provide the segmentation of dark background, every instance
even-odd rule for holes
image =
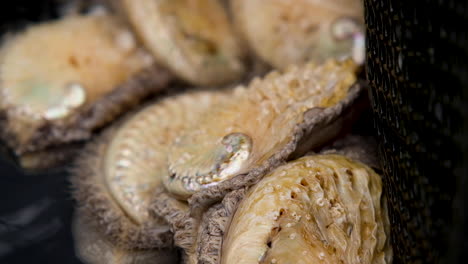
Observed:
[[[42,173],[28,173],[20,170],[11,159],[11,155],[5,149],[0,147],[0,264],[27,263],[81,263],[75,256],[72,242],[71,227],[71,220],[73,209],[73,201],[70,195],[70,186],[65,168],[58,169]],[[0,8],[0,34],[5,37],[5,33],[17,31],[32,23],[56,18],[59,13],[57,5],[60,1],[31,1],[17,0],[15,1],[2,1]]]

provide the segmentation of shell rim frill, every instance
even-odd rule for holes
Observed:
[[[154,64],[137,73],[119,85],[109,93],[104,95],[95,102],[87,105],[76,114],[72,115],[71,122],[59,123],[43,120],[39,128],[35,131],[33,136],[25,143],[20,143],[16,135],[6,129],[0,130],[0,138],[18,155],[46,150],[49,148],[58,146],[69,143],[87,140],[91,137],[93,132],[109,123],[114,119],[123,114],[124,110],[128,109],[136,105],[144,99],[163,90],[173,80],[173,75],[166,69],[158,65]],[[8,123],[14,121],[14,114],[8,109],[4,109],[0,111],[0,127],[7,127]],[[131,94],[131,98],[126,95]]]
[[[225,230],[229,225],[231,218],[240,202],[245,195],[248,188],[244,188],[230,192],[224,197],[222,201],[214,205],[207,210],[199,221],[191,216],[189,210],[183,210],[177,207],[176,203],[184,203],[175,199],[162,187],[156,192],[155,199],[158,202],[153,202],[151,208],[151,212],[162,217],[169,222],[174,233],[174,244],[183,250],[184,263],[192,263],[193,260],[197,263],[219,263],[216,258],[220,256],[221,252],[221,245]],[[217,221],[212,219],[217,216],[223,217],[224,221]],[[214,237],[215,241],[210,240]]]
[[[103,232],[112,242],[125,249],[136,249],[141,250],[159,248],[169,248],[173,246],[172,232],[168,228],[156,228],[164,221],[159,218],[155,218],[155,222],[137,226],[123,211],[108,191],[103,181],[96,178],[103,173],[103,157],[105,153],[107,145],[117,130],[112,128],[103,133],[99,138],[87,145],[80,155],[71,171],[72,194],[77,203],[77,209],[84,212],[90,219],[94,219]]]
[[[192,248],[196,235],[196,227],[200,224],[197,220],[191,217],[188,208],[180,208],[187,206],[184,202],[178,200],[171,196],[171,194],[161,186],[156,190],[150,206],[150,213],[154,216],[163,218],[171,226],[171,230],[173,234],[174,244],[186,251],[188,251]]]

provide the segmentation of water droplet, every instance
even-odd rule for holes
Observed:
[[[116,42],[118,47],[125,51],[129,51],[135,48],[136,44],[135,38],[131,32],[127,30],[122,30],[116,37]]]
[[[132,164],[131,163],[130,161],[125,159],[122,159],[117,161],[117,166],[122,167],[128,167]]]
[[[60,119],[68,115],[69,114],[69,110],[66,107],[62,106],[58,106],[56,107],[48,108],[44,114],[44,118],[48,120]]]
[[[319,258],[319,259],[323,260],[325,257],[325,253],[324,252],[320,252],[318,256]]]
[[[66,108],[75,108],[80,106],[83,105],[86,99],[86,91],[82,85],[78,83],[74,82],[75,83],[70,83],[67,87],[67,93],[62,103]]]
[[[316,200],[316,204],[321,207],[324,206],[325,202],[325,199],[323,198],[319,198]]]

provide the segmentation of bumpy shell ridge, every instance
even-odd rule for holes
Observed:
[[[90,144],[81,154],[82,158],[78,160],[77,165],[72,172],[73,175],[72,180],[74,198],[78,201],[78,208],[86,213],[91,218],[95,220],[106,236],[114,243],[120,247],[128,249],[145,249],[169,247],[173,244],[173,235],[169,229],[169,226],[161,219],[156,218],[152,223],[147,223],[139,226],[130,220],[113,200],[102,181],[98,185],[95,176],[101,174],[102,160],[94,157],[103,156],[107,145],[114,130],[110,130],[105,133],[94,144]]]
[[[170,224],[172,232],[174,233],[174,244],[186,251],[190,251],[196,238],[196,227],[199,225],[195,218],[190,217],[188,207],[186,203],[173,198],[165,189],[161,187],[155,192],[154,201],[150,207],[150,212],[156,216],[161,217]]]
[[[200,217],[206,207],[222,199],[228,192],[253,185],[272,169],[278,166],[286,160],[292,155],[302,154],[312,147],[319,147],[308,144],[301,140],[309,137],[312,133],[317,133],[319,138],[321,133],[326,133],[328,138],[331,133],[339,134],[344,127],[349,123],[354,116],[361,111],[359,106],[358,99],[364,100],[364,83],[356,83],[349,91],[347,97],[334,106],[329,108],[313,108],[304,113],[304,121],[295,127],[291,141],[285,145],[283,149],[268,159],[262,164],[246,174],[237,176],[202,190],[196,193],[188,200],[191,208],[191,214],[196,217]],[[294,152],[303,145],[309,145],[304,149],[299,150],[303,153]],[[326,130],[322,129],[327,126],[330,128]],[[342,119],[339,118],[343,116],[347,116]],[[323,144],[326,142],[317,141]]]
[[[65,126],[61,125],[56,126],[46,123],[31,140],[31,145],[26,151],[33,151],[42,148],[72,141],[88,139],[91,135],[92,131],[110,122],[125,111],[135,105],[140,101],[150,95],[158,92],[165,88],[173,76],[167,70],[155,65],[147,69],[143,70],[108,94],[101,98],[95,104],[91,105],[76,117],[72,125]],[[74,132],[76,131],[82,131],[82,133]]]

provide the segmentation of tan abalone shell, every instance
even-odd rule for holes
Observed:
[[[225,94],[217,92],[199,92],[170,97],[147,106],[125,120],[115,128],[109,131],[100,139],[90,145],[88,151],[84,152],[76,167],[73,179],[75,187],[75,196],[80,206],[106,230],[106,235],[114,238],[114,242],[125,247],[136,248],[156,247],[160,244],[159,231],[162,220],[150,214],[148,209],[152,194],[160,184],[161,176],[167,169],[166,153],[169,145],[174,139],[178,132],[193,122],[201,113],[220,100]]]
[[[232,11],[238,30],[249,45],[259,57],[278,68],[283,69],[289,65],[306,62],[310,60],[321,60],[333,57],[338,58],[350,56],[359,63],[363,63],[365,46],[364,35],[364,13],[362,0],[291,0],[287,1],[281,0],[231,0]]]
[[[278,168],[266,176],[248,192],[240,203],[225,234],[221,256],[221,263],[383,263],[391,263],[392,251],[389,241],[389,224],[380,176],[367,166],[338,155],[315,155],[301,158]]]
[[[152,93],[163,88],[170,78],[167,72],[153,65],[153,58],[139,47],[133,34],[112,15],[102,14],[64,17],[58,20],[31,26],[24,31],[7,38],[0,51],[0,111],[3,115],[2,122],[4,128],[1,133],[6,142],[19,155],[44,150],[49,147],[80,140],[88,139],[93,130],[107,123],[124,110]],[[41,165],[31,156],[22,163],[27,166]]]
[[[225,10],[217,0],[119,0],[120,6],[126,16],[145,45],[159,61],[169,68],[182,78],[192,83],[200,85],[216,85],[236,80],[240,78],[244,71],[244,66],[242,62],[242,49],[233,32]]]
[[[242,86],[235,88],[232,97],[220,104],[215,106],[194,125],[181,134],[169,151],[168,158],[169,174],[163,177],[163,183],[170,192],[185,200],[195,193],[202,191],[207,195],[222,197],[226,190],[239,188],[254,180],[243,177],[236,187],[229,181],[236,178],[235,176],[251,173],[255,169],[266,170],[296,150],[320,145],[335,136],[344,125],[335,122],[341,115],[345,116],[353,113],[348,108],[360,93],[361,87],[355,86],[357,65],[350,60],[342,61],[329,60],[322,64],[311,64],[291,67],[283,73],[272,72],[263,79],[255,79],[246,87]]]

